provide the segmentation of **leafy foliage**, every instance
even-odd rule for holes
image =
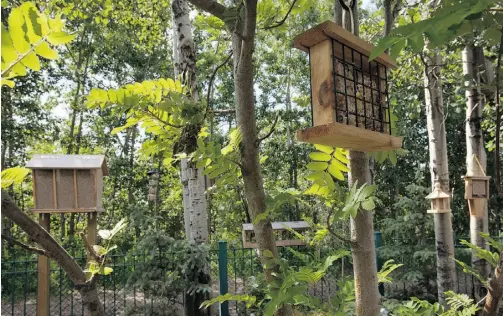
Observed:
[[[50,46],[56,46],[63,45],[73,40],[75,35],[63,31],[64,23],[60,15],[54,18],[40,12],[32,2],[25,2],[20,6],[13,9],[8,18],[8,27],[2,23],[2,41],[1,56],[2,86],[6,85],[12,88],[15,84],[11,79],[20,76],[25,76],[28,68],[34,71],[40,71],[40,63],[39,56],[51,60],[58,58],[58,53]]]
[[[30,170],[26,168],[20,167],[12,167],[14,168],[9,168],[1,171],[1,186],[4,190],[12,185],[13,185],[22,183],[26,177],[30,172]]]
[[[445,292],[447,304],[449,305],[450,309],[446,310],[443,306],[438,303],[433,303],[413,297],[411,300],[402,307],[398,309],[397,315],[427,315],[450,316],[468,316],[475,315],[479,308],[474,303],[473,299],[471,299],[465,294],[458,294],[451,291]]]

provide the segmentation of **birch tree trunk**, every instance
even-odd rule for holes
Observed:
[[[181,179],[183,187],[183,198],[185,229],[187,239],[202,243],[208,242],[209,234],[207,205],[205,197],[205,186],[204,177],[201,170],[195,167],[195,165],[186,159],[183,159],[181,163]],[[172,7],[174,18],[174,33],[173,40],[174,44],[175,72],[175,77],[181,77],[182,82],[189,87],[192,98],[197,99],[198,97],[196,85],[196,62],[195,49],[192,32],[192,24],[189,17],[190,12],[187,1],[183,0],[173,0]],[[181,139],[184,143],[178,145],[183,148],[184,152],[188,154],[192,152],[196,149],[196,141],[199,130],[199,126],[188,126],[182,130],[182,135]]]
[[[376,253],[373,237],[373,213],[365,210],[360,210],[355,218],[351,218],[350,223],[351,240],[353,241],[352,248],[353,270],[354,274],[355,290],[356,316],[377,316],[380,312],[380,296],[378,291]],[[369,166],[369,159],[364,152],[350,151],[349,156],[349,184],[352,185],[356,183],[360,186],[364,184],[372,184],[372,178]],[[350,11],[344,10],[343,19],[343,27],[358,36],[359,34],[358,11],[358,5],[356,2],[354,6]]]
[[[184,224],[187,240],[206,244],[209,240],[209,229],[207,203],[205,192],[206,187],[202,170],[198,168],[189,159],[181,159],[181,180],[183,187]],[[187,0],[172,0],[172,7],[174,22],[173,43],[174,41],[175,76],[183,82],[189,89],[190,96],[194,99],[198,99],[196,80],[196,54],[192,31],[192,25],[189,15],[190,11]],[[189,154],[197,149],[197,136],[200,129],[200,125],[187,125],[182,130],[178,146],[182,148],[185,153]],[[209,298],[206,293],[196,293],[192,295],[185,293],[185,316],[200,315],[209,315],[210,309],[202,310],[198,308],[202,302]],[[197,276],[199,284],[210,284],[210,274],[209,267]]]
[[[441,187],[444,192],[449,192],[449,178],[444,111],[441,77],[441,67],[442,61],[439,53],[435,51],[429,51],[426,45],[423,53],[424,65],[425,99],[429,145],[430,167],[432,189],[436,182],[441,183]],[[456,278],[456,274],[455,263],[453,259],[454,255],[454,245],[451,213],[436,213],[434,216],[434,222],[436,242],[437,277],[438,291],[438,299],[441,304],[446,305],[444,292],[451,290],[455,290]]]
[[[467,152],[466,154],[467,176],[485,176],[487,161],[484,145],[483,134],[481,128],[483,102],[480,89],[479,60],[484,61],[482,48],[477,48],[472,45],[467,45],[462,52],[463,68],[463,74],[470,79],[465,82],[466,110],[466,138]],[[470,242],[475,245],[484,249],[488,248],[486,244],[485,239],[480,236],[480,233],[488,233],[488,212],[486,200],[475,200],[471,202],[474,209],[480,210],[483,215],[482,217],[478,217],[470,213]],[[489,276],[490,268],[486,261],[476,257],[472,252],[472,265],[480,275],[486,278]],[[477,300],[480,300],[484,295],[485,290],[482,284],[476,280]]]

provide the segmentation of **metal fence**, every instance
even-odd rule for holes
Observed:
[[[149,254],[113,254],[108,265],[113,268],[113,273],[100,279],[99,284],[100,298],[105,307],[106,315],[183,315],[183,293],[169,296],[161,291],[136,287],[135,282],[130,282],[131,276],[149,260]],[[230,294],[253,294],[255,281],[262,269],[255,250],[229,247],[224,244],[225,251],[211,250],[209,254],[211,263],[212,295],[216,296],[225,281],[223,270],[228,271],[227,287]],[[31,259],[15,261],[2,261],[1,268],[2,293],[1,298],[1,315],[36,315],[37,275],[37,260],[34,255]],[[395,262],[405,264],[393,275],[394,283],[383,286],[385,296],[406,299],[412,295],[421,296],[421,290],[434,297],[436,293],[434,245],[426,263],[411,257],[395,258]],[[71,281],[62,270],[52,263],[50,283],[50,315],[84,315],[79,293],[75,290]],[[351,275],[353,271],[349,260],[335,262],[324,279],[308,290],[310,294],[325,300],[332,296],[336,290],[336,281]],[[457,288],[459,292],[473,295],[475,280],[459,271]],[[163,275],[168,275],[173,263],[176,259],[172,253],[166,253],[162,255],[165,261],[160,268]],[[231,315],[245,315],[250,313],[243,304],[231,302],[229,307]],[[282,257],[297,265],[295,257],[285,248],[280,248]],[[75,258],[84,267],[86,259],[83,253]],[[429,278],[418,280],[418,274],[429,272]],[[313,252],[313,248],[297,247],[298,251]],[[378,252],[379,261],[385,261],[387,257]],[[218,314],[217,309],[212,310],[212,314]]]

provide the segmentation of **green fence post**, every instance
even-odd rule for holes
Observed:
[[[378,248],[379,248],[383,245],[382,238],[382,233],[379,231],[375,231],[374,234],[374,243],[376,251],[376,260],[377,270],[378,272],[381,270],[382,266],[382,261],[377,252]],[[384,286],[382,283],[378,285],[378,289],[381,296],[384,296]]]
[[[228,294],[228,271],[227,242],[222,240],[219,243],[218,259],[219,275],[219,283],[220,295]],[[229,311],[228,302],[224,302],[220,304],[220,316],[229,316]]]

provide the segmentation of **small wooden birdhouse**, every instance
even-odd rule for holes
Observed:
[[[310,66],[311,101],[312,123],[313,127],[297,131],[297,140],[304,142],[319,144],[368,152],[400,148],[402,144],[402,139],[391,135],[391,129],[387,69],[396,67],[395,63],[387,54],[382,54],[373,60],[369,61],[372,45],[332,22],[327,21],[297,36],[294,41],[295,47],[309,54]]]
[[[305,241],[298,238],[289,230],[292,230],[300,233],[311,228],[308,223],[304,221],[296,221],[292,222],[272,222],[272,228],[276,238],[276,246],[289,246],[304,245],[308,244]],[[256,248],[257,246],[254,233],[253,224],[243,224],[242,236],[243,240],[243,248]]]
[[[490,177],[486,176],[464,176],[465,184],[465,199],[469,200],[482,199],[489,199],[489,185]]]
[[[442,191],[440,183],[437,182],[434,189],[432,193],[425,197],[430,200],[431,200],[431,209],[427,210],[427,213],[449,213],[451,212],[450,205],[450,200],[451,196],[443,191]]]
[[[27,163],[26,167],[32,169],[33,183],[33,191],[35,207],[31,210],[36,213],[80,213],[103,212],[102,203],[103,179],[108,173],[105,157],[101,155],[43,155],[36,155]]]

